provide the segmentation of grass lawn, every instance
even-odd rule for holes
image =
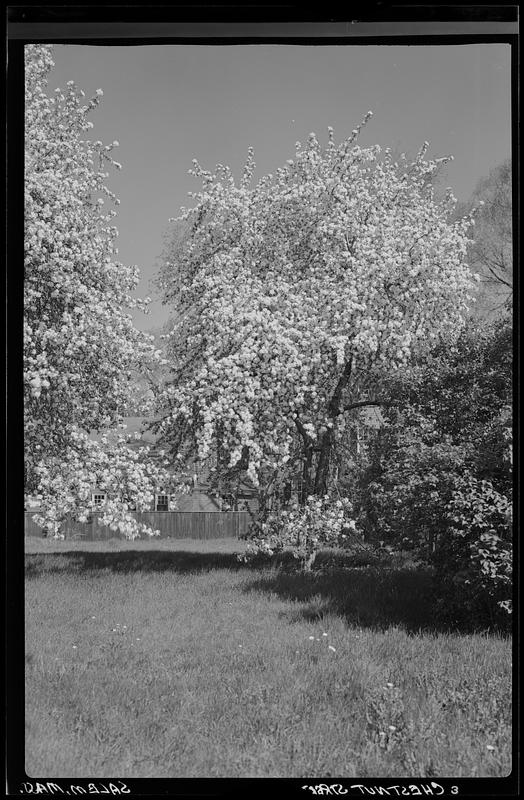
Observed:
[[[28,539],[26,559],[26,772],[33,777],[467,777],[507,775],[511,768],[511,642],[497,635],[448,633],[433,625],[430,585],[426,574],[412,570],[343,570],[302,574],[239,564],[233,553],[243,548],[238,541],[54,542]]]

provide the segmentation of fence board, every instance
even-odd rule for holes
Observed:
[[[196,512],[156,511],[154,512],[133,512],[132,516],[139,522],[145,523],[154,529],[159,530],[161,538],[196,539],[239,538],[247,529],[251,516],[246,512]],[[81,523],[68,518],[62,524],[61,532],[64,533],[66,539],[80,539],[91,541],[125,537],[118,531],[112,531],[109,527],[98,524],[99,513],[93,513],[91,522]],[[45,533],[33,520],[36,511],[31,512],[25,511],[25,536],[42,538]]]

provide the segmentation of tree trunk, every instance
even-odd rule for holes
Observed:
[[[329,470],[333,441],[333,432],[332,428],[328,428],[328,430],[323,434],[320,447],[320,453],[315,477],[314,492],[315,495],[325,495],[328,490],[328,484]]]
[[[320,444],[320,452],[315,476],[314,491],[314,495],[325,495],[328,491],[329,470],[334,442],[334,428],[329,426],[322,436]],[[353,356],[351,355],[346,363],[337,383],[330,401],[328,405],[328,413],[333,425],[336,419],[342,412],[341,404],[344,391],[349,383],[352,374]]]
[[[305,505],[307,498],[311,493],[311,478],[312,458],[313,454],[312,447],[309,445],[304,447],[304,453],[302,473],[302,483],[301,490],[299,494],[299,501],[300,505]]]

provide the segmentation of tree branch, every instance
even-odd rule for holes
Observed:
[[[353,359],[353,355],[350,356],[338,381],[328,407],[330,415],[333,417],[338,416],[341,412],[340,407],[340,403],[343,391],[350,379],[352,371]]]
[[[513,288],[511,284],[495,272],[493,268],[488,264],[487,265],[487,266],[489,270],[498,282],[499,282],[511,289]]]
[[[350,243],[346,232],[344,236],[347,247],[350,254],[352,257],[354,250],[354,246],[356,239],[354,235]]]
[[[305,444],[306,444],[310,447],[313,443],[313,439],[309,433],[306,430],[303,424],[299,418],[297,413],[294,419],[296,427],[303,439]]]
[[[351,403],[343,408],[343,412],[355,409],[370,406],[392,406],[395,404],[389,401],[381,400],[365,400]]]

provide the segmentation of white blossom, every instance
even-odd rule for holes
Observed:
[[[354,143],[370,112],[346,140],[335,146],[331,131],[325,148],[313,133],[304,147],[298,143],[293,161],[253,185],[254,157],[250,150],[241,181],[235,182],[228,168],[218,164],[213,174],[194,161],[191,173],[202,181],[201,192],[193,192],[195,207],[182,212],[176,223],[187,231],[167,251],[160,281],[174,314],[167,345],[173,378],[163,397],[163,431],[189,459],[194,442],[200,458],[210,464],[218,451],[225,453],[230,467],[246,459],[245,472],[256,486],[268,472],[280,471],[291,461],[300,427],[303,440],[321,443],[340,434],[337,419],[345,415],[345,406],[369,398],[369,389],[388,371],[401,369],[443,333],[460,328],[473,287],[465,257],[469,219],[452,222],[453,198],[436,199],[427,187],[427,174],[434,172],[437,161],[425,161],[426,142],[412,164],[394,163],[388,150],[381,155],[379,146],[363,148]],[[338,407],[333,411],[333,392],[349,371]]]
[[[116,228],[108,223],[112,214],[104,214],[103,201],[117,201],[106,185],[104,167],[113,163],[100,141],[85,140],[83,132],[93,125],[86,118],[101,100],[102,89],[86,105],[81,102],[83,94],[69,81],[67,93],[57,92],[50,98],[46,92],[48,75],[53,65],[50,45],[30,45],[26,47],[25,138],[25,239],[24,352],[26,493],[42,495],[41,523],[55,536],[64,514],[88,508],[97,482],[113,494],[105,510],[105,519],[133,537],[137,532],[136,524],[126,509],[124,499],[131,478],[138,487],[134,499],[139,508],[146,506],[156,481],[164,478],[161,470],[139,460],[123,439],[106,437],[97,442],[89,441],[88,433],[118,426],[128,400],[133,370],[158,361],[146,336],[133,326],[128,310],[143,305],[132,297],[139,278],[137,269],[113,261]]]

